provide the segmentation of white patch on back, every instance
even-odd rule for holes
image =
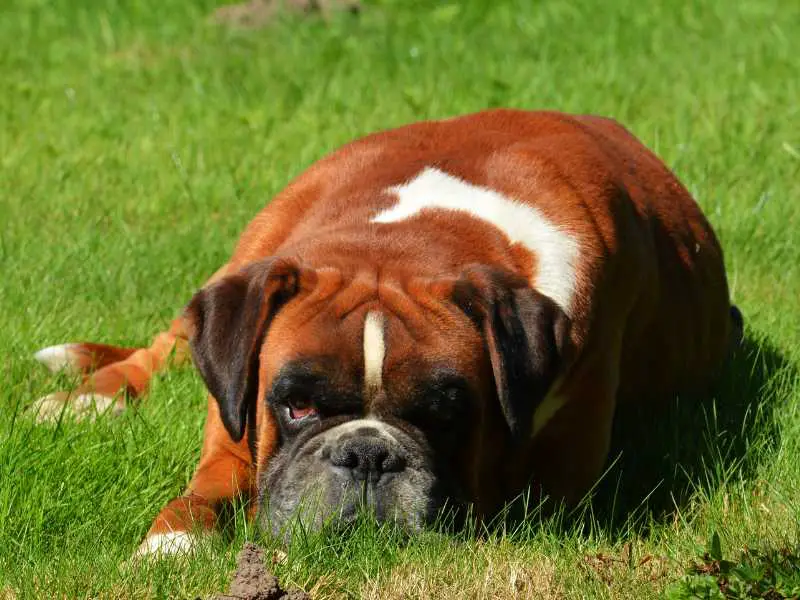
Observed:
[[[390,223],[402,221],[418,215],[425,209],[457,210],[489,223],[504,233],[512,244],[519,243],[536,257],[537,265],[536,273],[531,284],[541,293],[551,298],[567,315],[571,315],[571,308],[576,285],[576,267],[578,259],[579,247],[576,239],[554,225],[536,208],[505,196],[491,189],[477,186],[434,168],[426,167],[413,179],[402,185],[391,187],[387,191],[398,196],[398,202],[395,206],[380,213],[371,220],[376,223]]]
[[[367,399],[372,398],[382,387],[382,373],[385,354],[384,317],[379,311],[369,311],[365,317],[363,340],[363,349],[365,365],[364,374],[364,383]]]

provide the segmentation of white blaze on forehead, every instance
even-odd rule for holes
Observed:
[[[384,315],[376,311],[369,311],[365,317],[363,340],[363,349],[365,365],[364,374],[365,389],[368,399],[382,388],[382,374],[385,351]]]
[[[425,209],[436,209],[460,211],[490,224],[504,233],[511,243],[519,243],[536,257],[537,269],[532,285],[541,293],[551,298],[567,315],[571,315],[571,307],[576,285],[576,268],[579,250],[577,240],[571,235],[555,226],[536,208],[513,199],[491,189],[474,185],[434,168],[427,167],[407,183],[389,188],[388,192],[397,195],[399,201],[395,206],[380,213],[371,220],[376,223],[390,223],[402,221],[415,216]]]

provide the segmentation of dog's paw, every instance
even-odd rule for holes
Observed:
[[[147,536],[139,546],[133,556],[133,559],[138,559],[146,557],[161,558],[168,556],[178,556],[191,554],[197,549],[197,537],[185,531],[171,531],[162,533],[154,533]]]
[[[34,354],[34,358],[54,373],[63,372],[78,374],[85,372],[89,362],[85,353],[81,351],[81,346],[77,344],[68,343],[46,347],[40,350]]]
[[[82,393],[75,395],[71,395],[65,392],[57,392],[39,399],[33,403],[29,409],[38,423],[53,423],[62,418],[67,418],[75,420],[86,420],[93,421],[99,414],[110,414],[114,416],[121,414],[125,407],[123,398],[117,399],[95,393]]]

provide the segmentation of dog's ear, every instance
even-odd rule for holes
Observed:
[[[482,265],[468,267],[453,287],[452,299],[476,324],[482,331],[490,358],[500,407],[514,439],[521,442],[529,438],[532,432],[534,412],[545,397],[560,371],[566,366],[568,355],[569,318],[553,300],[533,289],[525,279],[506,271]]]
[[[252,263],[236,273],[229,275],[201,290],[192,298],[185,311],[189,326],[189,338],[193,360],[204,380],[209,391],[218,402],[222,420],[231,438],[239,442],[244,434],[248,410],[253,403],[258,389],[258,362],[259,354],[269,323],[281,305],[297,292],[301,268],[291,260],[270,258]]]

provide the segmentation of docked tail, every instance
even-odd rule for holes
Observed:
[[[69,414],[76,418],[93,418],[96,414],[109,410],[116,415],[124,410],[126,398],[141,397],[146,391],[153,376],[171,364],[180,364],[189,358],[187,335],[183,318],[173,320],[169,329],[156,335],[148,348],[125,348],[93,343],[71,343],[48,347],[36,353],[34,357],[54,372],[67,371],[81,376],[81,383],[74,391],[53,393],[36,401],[32,407],[38,421],[49,421],[58,420],[62,414]]]

